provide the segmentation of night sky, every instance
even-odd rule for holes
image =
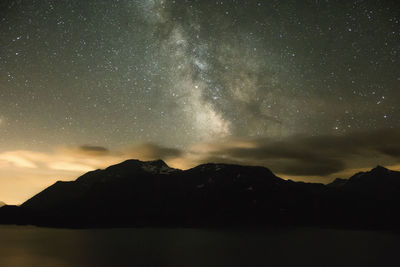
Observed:
[[[379,164],[400,170],[400,3],[396,1],[354,1],[324,0],[302,1],[172,1],[162,0],[78,1],[15,1],[1,0],[0,8],[0,200],[13,204],[21,202],[57,180],[75,179],[80,173],[131,158],[146,160],[161,158],[173,167],[188,168],[206,162],[224,162],[265,166],[284,178],[317,182],[328,182],[339,176],[347,177],[357,171],[371,168]]]

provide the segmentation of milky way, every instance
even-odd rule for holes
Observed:
[[[208,159],[243,163],[224,150],[205,156],[198,156],[204,149],[221,140],[235,146],[242,144],[252,147],[264,140],[271,142],[284,142],[296,137],[349,136],[400,127],[400,72],[398,67],[400,43],[400,7],[397,1],[176,1],[147,0],[139,1],[46,1],[5,1],[0,2],[0,158],[16,164],[30,157],[16,151],[59,154],[60,148],[78,148],[85,145],[103,147],[121,158],[138,154],[125,152],[140,147],[179,150],[174,161],[181,163],[189,157],[193,164]],[[273,165],[279,173],[308,175],[307,171],[287,172],[276,164],[279,157],[272,160],[256,159],[248,164]],[[371,167],[359,162],[349,163],[320,174],[328,174],[348,168]],[[385,164],[395,165],[400,161],[392,156]],[[311,170],[310,175],[319,175]]]

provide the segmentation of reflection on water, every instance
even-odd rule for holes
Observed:
[[[10,267],[41,266],[86,266],[171,266],[175,267],[186,266],[305,266],[398,266],[397,250],[399,246],[400,236],[391,233],[379,232],[335,230],[330,230],[306,228],[255,230],[223,230],[173,229],[103,229],[81,230],[55,229],[18,226],[0,226],[0,266]]]

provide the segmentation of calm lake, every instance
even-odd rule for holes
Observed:
[[[211,230],[189,229],[153,229],[149,228],[127,229],[101,229],[79,230],[42,228],[27,226],[0,226],[0,267],[49,266],[171,266],[175,267],[186,266],[244,266],[305,266],[309,267],[316,266],[364,266],[399,266],[400,235],[393,234],[388,232],[377,232],[304,228],[249,230]]]

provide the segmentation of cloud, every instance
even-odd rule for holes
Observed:
[[[26,168],[37,168],[37,165],[26,156],[23,151],[8,151],[10,152],[1,153],[0,156],[0,161],[11,164],[17,167]]]
[[[52,162],[48,164],[48,166],[49,168],[55,170],[71,171],[80,172],[87,172],[92,170],[96,168],[86,165],[77,163],[65,162]]]
[[[82,150],[81,147],[76,148],[64,147],[60,147],[53,151],[41,152],[26,150],[7,151],[0,154],[0,166],[4,167],[27,168],[33,169],[33,168],[62,170],[69,171],[75,171],[75,172],[91,170],[97,167],[101,167],[105,164],[113,162],[118,162],[119,158],[112,156],[105,158],[102,154],[108,151],[86,150]],[[101,160],[97,157],[102,156]]]
[[[90,154],[103,155],[108,154],[109,150],[107,148],[100,146],[82,145],[84,146],[80,146],[79,149],[81,152]]]
[[[355,132],[343,135],[302,136],[302,135],[291,136],[278,139],[268,139],[264,138],[254,139],[236,140],[213,143],[207,143],[198,145],[191,151],[197,158],[199,162],[226,162],[256,165],[262,165],[270,168],[275,172],[286,175],[305,176],[328,176],[343,171],[348,168],[353,167],[372,167],[378,164],[396,164],[400,159],[400,145],[398,139],[400,135],[400,129],[385,129],[365,132]]]
[[[397,165],[400,160],[400,143],[397,138],[400,134],[400,129],[385,129],[365,132],[355,132],[342,135],[329,135],[311,136],[297,135],[279,138],[235,138],[223,139],[212,142],[198,143],[185,150],[174,148],[166,147],[153,143],[144,143],[127,148],[110,150],[102,146],[85,145],[74,147],[60,147],[51,152],[43,153],[31,151],[11,151],[0,153],[0,162],[10,164],[19,168],[35,168],[42,167],[50,169],[81,172],[104,167],[126,159],[133,158],[144,160],[162,159],[174,167],[181,168],[189,168],[202,163],[211,162],[229,163],[266,166],[276,173],[284,175],[303,176],[329,176],[343,171],[350,168],[361,168],[372,167],[377,164],[386,165]]]
[[[80,146],[60,146],[55,149],[55,153],[59,154],[60,155],[65,155],[83,158],[88,157],[101,157],[109,155],[111,153],[108,148],[102,146],[82,145]]]
[[[131,148],[127,150],[124,154],[131,157],[146,160],[161,159],[165,160],[182,156],[183,152],[181,150],[174,148],[163,147],[153,143],[143,143],[145,144],[138,145]]]

